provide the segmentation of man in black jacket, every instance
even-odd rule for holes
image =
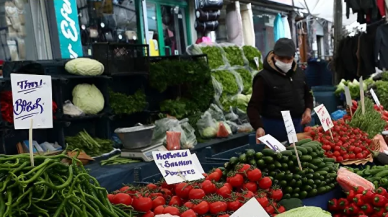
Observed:
[[[313,107],[313,97],[311,92],[305,81],[305,76],[303,71],[299,68],[294,60],[295,50],[295,45],[292,40],[285,38],[281,38],[276,43],[273,51],[270,51],[264,61],[264,69],[258,73],[253,82],[253,91],[251,99],[248,105],[247,113],[252,126],[256,131],[256,137],[258,138],[265,135],[266,133],[271,135],[282,142],[287,140],[287,134],[282,117],[281,111],[290,111],[294,123],[295,129],[297,133],[302,131],[302,124],[308,124],[311,120],[311,111]]]

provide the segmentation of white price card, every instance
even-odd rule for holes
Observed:
[[[364,97],[365,98],[364,94],[363,79],[361,75],[359,82],[360,94],[360,98],[362,113],[364,116],[365,112],[365,101]]]
[[[192,155],[193,162],[197,169],[201,174],[205,173],[205,171],[204,171],[200,162],[198,158],[195,153],[193,154]]]
[[[268,134],[259,138],[258,139],[268,147],[273,150],[277,152],[285,151],[286,150],[285,146],[272,136]]]
[[[33,121],[32,129],[53,128],[52,96],[52,89],[51,76],[21,74],[20,74],[11,73],[11,82],[13,103],[14,125],[15,129],[30,129],[32,119]]]
[[[179,183],[187,181],[192,181],[197,180],[205,178],[204,177],[194,164],[192,156],[189,150],[177,150],[175,151],[156,151],[152,152],[153,157],[154,161],[164,178],[167,184],[172,184]]]
[[[323,104],[322,104],[318,106],[314,108],[314,109],[318,116],[324,130],[325,131],[326,131],[332,128],[334,125],[331,119],[330,115],[327,110]]]
[[[254,57],[254,61],[256,65],[257,68],[259,68],[259,57]]]
[[[352,101],[349,88],[350,87],[346,86],[344,87],[345,93],[346,103],[351,109],[352,105]]]
[[[371,94],[377,106],[380,106],[380,102],[378,98],[373,89],[370,89]]]
[[[296,133],[293,122],[290,112],[291,111],[281,111],[283,118],[285,126],[286,129],[289,142],[291,144],[298,142],[297,136]]]
[[[257,200],[254,197],[247,202],[235,212],[230,216],[232,217],[269,217],[268,213],[267,213]]]

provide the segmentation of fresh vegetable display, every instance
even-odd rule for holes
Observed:
[[[99,185],[98,181],[93,177],[89,175],[82,165],[81,161],[76,156],[72,158],[63,153],[55,156],[34,156],[35,167],[31,166],[29,154],[10,155],[0,155],[0,178],[1,182],[0,187],[0,216],[4,217],[19,216],[30,216],[34,217],[43,216],[57,217],[68,216],[72,216],[76,217],[83,216],[104,217],[108,216],[115,217],[128,217],[132,216],[129,212],[127,213],[116,207],[111,205],[107,199],[107,191]],[[70,164],[63,163],[63,160],[70,161]]]
[[[283,191],[285,199],[292,198],[299,198],[303,199],[325,193],[333,189],[336,185],[336,173],[338,166],[333,159],[324,157],[324,151],[321,147],[320,143],[309,139],[305,139],[298,142],[297,145],[298,154],[301,161],[302,171],[298,167],[296,154],[293,147],[288,147],[286,151],[278,153],[270,149],[265,149],[261,152],[256,152],[253,150],[249,150],[237,157],[232,157],[227,164],[225,168],[228,170],[237,167],[242,163],[246,163],[257,166],[261,170],[263,175],[268,176],[273,180],[274,184],[279,185]]]
[[[77,58],[67,62],[65,65],[65,69],[68,73],[73,74],[87,76],[96,76],[101,75],[104,71],[104,65],[98,61],[93,59],[87,58]]]
[[[111,140],[106,139],[92,138],[85,130],[80,132],[77,136],[69,136],[65,138],[67,145],[67,150],[75,150],[79,149],[83,151],[89,155],[93,157],[99,156],[105,153],[110,153],[113,149],[113,141]]]
[[[262,59],[262,55],[260,51],[255,47],[247,45],[244,45],[242,48],[245,56],[249,62],[249,66],[253,69],[257,70],[261,70],[263,67]],[[259,67],[257,67],[256,63],[254,60],[255,57],[257,57],[259,61]]]
[[[117,114],[131,114],[143,111],[146,108],[147,104],[146,96],[143,90],[139,90],[137,91],[132,95],[128,95],[110,90],[109,93],[109,100],[110,106],[114,113]]]
[[[204,46],[200,48],[203,54],[207,54],[208,60],[208,62],[210,69],[216,69],[220,67],[225,65],[225,63],[223,59],[223,54],[221,48],[218,46]]]
[[[105,160],[101,160],[101,165],[111,165],[126,164],[142,162],[139,160],[135,160],[133,159],[120,157],[120,155],[121,154],[110,157],[110,158]]]
[[[222,178],[223,172],[220,167],[207,173],[204,180],[168,185],[164,182],[153,184],[152,183],[142,187],[128,186],[124,186],[118,191],[107,196],[112,204],[120,204],[131,205],[137,211],[143,213],[142,217],[152,216],[162,214],[169,214],[184,217],[211,216],[229,216],[241,207],[244,203],[253,198],[257,200],[270,216],[285,212],[285,208],[279,202],[283,197],[283,191],[272,184],[272,180],[268,177],[263,176],[260,170],[247,164],[242,164],[234,170],[229,172],[225,183]]]
[[[346,168],[349,170],[357,174],[366,179],[374,184],[376,188],[378,187],[382,187],[386,189],[388,189],[388,166],[375,166],[377,165],[372,166],[368,165],[363,168]]]
[[[355,79],[352,81],[347,81],[343,79],[342,79],[338,85],[337,84],[337,89],[335,90],[335,94],[339,96],[339,95],[344,94],[345,90],[344,89],[345,85],[349,87],[350,94],[353,100],[354,99],[358,99],[360,96],[360,92],[359,83],[360,82]],[[364,91],[365,91],[369,90],[368,85],[375,83],[374,82],[372,78],[370,78],[363,81],[364,82],[363,85]]]
[[[362,114],[362,110],[361,106],[358,106],[358,107],[351,118],[351,121],[348,122],[349,126],[350,126],[357,129],[357,128],[368,134],[369,138],[372,138],[383,131],[387,124],[387,121],[383,119],[386,115],[378,113],[380,112],[376,104],[375,106],[373,102],[371,99],[365,98],[364,102],[365,108],[365,114]],[[351,107],[357,106],[357,105],[358,104],[353,102],[353,106]],[[388,120],[388,111],[386,119]]]
[[[240,74],[241,77],[243,82],[243,86],[244,88],[242,92],[244,94],[251,94],[252,92],[252,76],[250,72],[247,69],[243,68],[236,68],[235,71]]]
[[[331,128],[333,139],[332,139],[329,131],[324,132],[323,128],[320,126],[315,128],[309,127],[305,127],[305,132],[309,133],[315,141],[322,143],[322,147],[326,156],[333,159],[337,162],[343,162],[349,160],[357,160],[364,159],[368,158],[371,154],[370,149],[374,149],[372,142],[367,133],[364,132],[358,128],[353,128],[347,124],[343,119],[338,121],[333,121],[334,126],[335,127]]]
[[[97,114],[102,111],[104,107],[105,101],[104,97],[100,90],[93,84],[89,84],[83,83],[85,84],[79,84],[75,86],[72,92],[73,100],[73,104],[83,111],[85,114],[89,114],[93,115]]]
[[[232,46],[222,46],[223,50],[225,51],[226,57],[229,62],[231,66],[244,66],[244,61],[242,49],[235,45],[230,45]]]
[[[352,189],[345,194],[347,194],[346,198],[333,199],[328,202],[328,207],[330,212],[334,213],[333,217],[350,217],[354,216],[375,217],[384,217],[388,216],[388,196],[387,191],[383,188],[378,188],[374,191],[370,190],[366,190],[360,186]]]

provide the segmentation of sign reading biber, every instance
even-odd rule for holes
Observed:
[[[33,119],[33,129],[46,128],[53,128],[52,97],[52,93],[51,76],[32,75],[22,74],[11,74],[11,81],[13,104],[13,116],[15,129],[30,129],[31,125],[31,119]]]
[[[160,151],[152,152],[153,158],[157,166],[164,178],[167,184],[172,184],[179,183],[187,181],[192,181],[204,178],[202,174],[198,170],[195,165],[192,158],[191,154],[189,150],[179,150],[175,151]]]

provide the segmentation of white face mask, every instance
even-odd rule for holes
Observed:
[[[285,73],[287,73],[292,67],[293,62],[289,63],[285,63],[281,61],[277,60],[275,60],[275,65],[281,70]]]

